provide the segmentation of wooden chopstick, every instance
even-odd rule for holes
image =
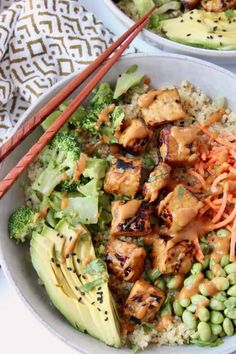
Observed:
[[[43,149],[55,135],[59,130],[67,121],[70,117],[81,104],[89,95],[91,92],[119,58],[125,50],[149,21],[149,17],[144,20],[142,24],[137,27],[130,36],[120,47],[104,65],[94,76],[86,86],[80,92],[72,101],[56,120],[30,149],[11,171],[7,175],[0,183],[0,200],[23,172],[30,164],[33,160]]]
[[[39,125],[42,123],[45,118],[49,115],[77,88],[114,52],[115,48],[116,49],[122,44],[125,39],[129,37],[131,33],[149,17],[156,8],[156,5],[146,14],[142,17],[131,27],[115,42],[104,51],[101,55],[76,77],[71,81],[53,98],[40,110],[33,116],[5,143],[0,147],[0,162],[5,158]]]

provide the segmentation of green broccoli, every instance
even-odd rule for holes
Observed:
[[[11,238],[15,238],[19,243],[19,241],[24,242],[26,238],[30,237],[32,233],[32,231],[36,229],[38,225],[35,223],[34,218],[35,213],[31,208],[27,207],[21,207],[18,209],[10,215],[8,223],[8,229],[10,237]]]
[[[96,106],[101,105],[106,106],[112,103],[113,101],[113,91],[110,86],[109,83],[105,82],[103,82],[99,84],[95,90],[93,90],[94,96],[90,101],[91,105],[92,106]]]
[[[95,135],[99,133],[98,130],[97,123],[98,117],[102,109],[104,108],[104,104],[98,104],[95,106],[90,108],[85,115],[83,120],[82,123],[82,127],[85,131],[86,130]]]
[[[49,161],[47,166],[35,181],[32,186],[33,189],[39,192],[44,195],[49,196],[54,189],[62,180],[62,174],[66,173],[69,179],[72,176],[78,160],[80,156],[80,151],[81,151],[76,138],[72,133],[68,132],[59,132],[48,146],[48,159]]]

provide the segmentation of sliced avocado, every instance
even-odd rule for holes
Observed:
[[[100,159],[96,158],[88,158],[86,163],[86,167],[84,171],[83,172],[83,176],[86,177],[98,179],[104,178],[105,176],[107,165],[107,161],[105,160]]]
[[[121,347],[121,341],[119,333],[119,324],[118,317],[114,301],[108,288],[108,276],[105,270],[98,274],[90,274],[84,271],[85,267],[96,258],[90,234],[87,229],[80,225],[76,229],[72,229],[66,221],[62,219],[55,229],[45,226],[41,234],[34,232],[31,240],[30,251],[32,263],[38,275],[42,281],[51,300],[54,305],[74,327],[83,332],[87,332],[91,335],[112,346],[117,347]]]
[[[193,10],[184,14],[183,16],[171,19],[161,21],[160,27],[162,32],[164,33],[166,37],[174,41],[193,46],[206,48],[220,50],[236,50],[236,10],[231,12],[234,14],[230,18],[223,12],[217,13],[211,12],[207,12],[203,10]]]

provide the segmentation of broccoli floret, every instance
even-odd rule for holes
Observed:
[[[37,225],[34,221],[34,217],[35,213],[31,208],[27,207],[21,207],[14,212],[13,212],[9,218],[8,225],[8,229],[10,237],[11,238],[15,238],[19,243],[19,241],[24,242],[26,238],[30,237],[32,233],[32,231],[36,229]]]
[[[33,189],[38,191],[44,195],[49,196],[56,186],[62,181],[62,176],[65,172],[69,179],[73,174],[76,164],[79,159],[80,155],[80,148],[77,142],[76,136],[69,132],[59,132],[48,146],[49,162],[47,166],[35,181],[32,187]]]
[[[104,107],[104,104],[99,104],[95,106],[88,110],[83,120],[82,124],[82,128],[85,130],[86,130],[95,135],[99,133],[98,130],[97,123],[98,117],[101,111]]]
[[[62,181],[57,187],[56,189],[62,192],[69,192],[67,193],[74,192],[78,192],[78,186],[79,188],[80,181],[76,181],[66,180],[67,181]]]
[[[95,90],[93,91],[94,95],[94,97],[90,100],[91,106],[95,106],[100,105],[106,106],[112,103],[113,101],[113,91],[110,86],[109,83],[104,82],[100,84],[99,84]]]

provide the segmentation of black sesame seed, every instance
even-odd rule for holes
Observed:
[[[63,238],[63,235],[60,235],[60,238]]]
[[[80,263],[80,259],[78,258],[77,257],[77,262]]]
[[[67,260],[69,258],[69,254],[67,254],[66,257]]]
[[[85,294],[85,292],[81,292],[81,295],[84,296]]]
[[[83,297],[78,298],[78,302],[79,302],[83,299],[82,298]]]
[[[68,272],[69,271],[72,271],[72,268],[71,267],[67,267]]]
[[[73,273],[76,273],[76,270],[74,268]]]
[[[69,239],[69,241],[72,241],[72,236],[70,236]]]
[[[191,33],[190,33],[186,35],[187,37],[191,36]]]
[[[86,276],[82,275],[82,278],[85,279],[86,279]]]
[[[94,301],[90,304],[93,305],[95,304],[95,301]]]
[[[101,290],[101,286],[100,287],[99,285],[98,290]]]
[[[57,267],[60,267],[60,264],[56,264]]]
[[[193,18],[194,17],[190,16],[190,20],[193,20]]]
[[[201,20],[199,19],[196,21],[199,23],[201,23]]]
[[[97,307],[97,310],[100,311],[101,311],[101,309]]]
[[[104,321],[108,321],[108,317],[106,317]]]
[[[54,258],[51,258],[51,262],[55,263],[54,262]]]
[[[182,23],[185,21],[182,19],[179,21]]]
[[[72,253],[72,256],[76,256],[76,253]]]
[[[60,237],[60,233],[57,233],[57,237]]]
[[[109,314],[107,313],[109,312],[105,311],[105,315]]]
[[[224,37],[222,35],[218,35],[219,38]]]
[[[79,290],[79,287],[77,286],[74,287],[76,288],[74,289]]]

